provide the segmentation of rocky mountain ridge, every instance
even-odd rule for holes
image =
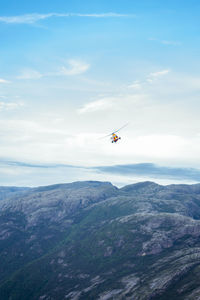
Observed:
[[[68,184],[60,184],[51,186],[19,190],[4,196],[0,202],[0,255],[1,259],[0,274],[0,299],[44,299],[49,300],[58,299],[134,299],[138,300],[159,299],[200,299],[199,277],[200,273],[200,184],[190,185],[176,185],[162,186],[152,182],[144,182],[126,186],[120,189],[107,182],[88,181]]]

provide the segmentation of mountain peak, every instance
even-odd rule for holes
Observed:
[[[148,190],[152,190],[153,191],[157,190],[162,187],[162,186],[158,184],[151,181],[144,181],[146,182],[141,182],[132,184],[125,186],[122,188],[121,189],[122,191],[127,192],[136,192],[140,191],[140,192]]]

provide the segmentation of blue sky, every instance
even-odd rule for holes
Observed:
[[[170,1],[146,0],[137,1],[119,0],[51,1],[6,1],[2,0],[0,4],[0,115],[0,159],[2,163],[2,172],[13,173],[11,182],[3,180],[3,184],[15,183],[14,176],[21,176],[22,182],[26,175],[25,167],[21,170],[5,166],[5,160],[24,162],[35,164],[62,164],[86,167],[150,163],[164,166],[184,169],[191,168],[200,169],[200,131],[199,127],[200,59],[200,1]],[[122,139],[118,145],[112,145],[108,139],[103,140],[98,138],[120,127],[127,122],[130,124],[121,133]],[[56,176],[47,174],[51,182],[70,180],[70,175],[66,179],[63,172],[58,177],[59,169]],[[30,174],[29,185],[34,185],[36,181]],[[73,176],[72,181],[83,177],[77,170],[77,176]],[[91,174],[89,179],[96,179],[95,174]],[[113,181],[112,173],[106,179]],[[116,180],[126,182],[126,178]]]

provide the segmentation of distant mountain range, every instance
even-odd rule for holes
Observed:
[[[105,177],[107,181],[111,181],[115,183],[115,185],[122,187],[126,184],[139,181],[156,181],[161,184],[180,183],[187,183],[191,184],[200,182],[200,168],[196,168],[168,166],[164,166],[151,163],[123,164],[118,164],[99,166],[90,166],[62,164],[34,163],[1,159],[0,157],[0,180],[1,184],[19,186],[34,186],[51,184],[57,182],[61,182],[83,180],[90,180],[90,179],[102,181]]]
[[[200,299],[200,184],[188,185],[174,185],[162,186],[152,182],[145,182],[129,185],[119,189],[108,182],[86,181],[32,188],[0,187],[0,300],[13,300],[61,300],[65,299],[74,300],[108,300],[113,299],[148,300],[152,299],[171,300],[191,300]]]

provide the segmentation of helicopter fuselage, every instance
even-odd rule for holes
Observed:
[[[120,139],[122,138],[120,137],[114,133],[112,133],[111,140],[112,143],[115,143]]]

